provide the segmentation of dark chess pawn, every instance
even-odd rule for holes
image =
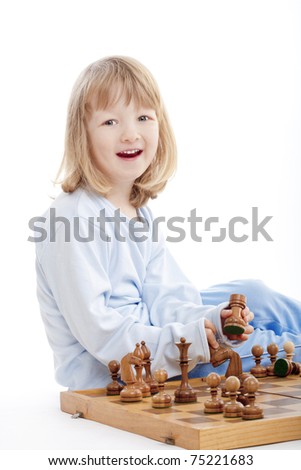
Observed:
[[[171,396],[167,393],[166,393],[164,389],[166,380],[167,380],[168,376],[166,370],[162,369],[154,371],[154,377],[158,385],[159,391],[157,394],[153,395],[152,400],[152,407],[157,408],[166,408],[172,406],[172,400]]]
[[[110,371],[112,379],[111,383],[107,385],[106,390],[106,394],[110,396],[119,395],[123,387],[118,381],[119,375],[118,373],[120,368],[120,364],[117,360],[113,360],[109,362],[108,367]]]
[[[244,406],[239,402],[237,401],[237,397],[238,391],[240,387],[240,380],[235,376],[231,376],[226,379],[225,383],[225,387],[228,393],[230,401],[224,405],[224,417],[231,418],[241,417]]]
[[[274,376],[274,365],[277,358],[278,349],[278,345],[275,343],[270,343],[267,348],[267,352],[269,353],[270,357],[271,364],[267,366],[267,375],[270,376]]]
[[[266,367],[262,366],[261,363],[261,357],[264,351],[263,347],[259,345],[254,345],[251,350],[255,360],[255,364],[256,364],[252,369],[251,367],[250,373],[255,377],[259,378],[266,377],[267,375],[267,371]]]
[[[245,406],[243,410],[242,417],[245,420],[250,420],[263,418],[263,412],[262,408],[255,404],[255,394],[258,390],[259,384],[258,380],[254,377],[247,377],[244,382],[244,388],[249,401],[249,404]]]
[[[212,372],[207,376],[206,381],[208,385],[210,388],[211,399],[206,400],[204,403],[204,412],[207,413],[222,413],[224,408],[224,401],[217,396],[218,391],[218,387],[221,382],[221,378],[219,374]]]

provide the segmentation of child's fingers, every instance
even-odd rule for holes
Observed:
[[[248,324],[245,329],[245,334],[250,335],[252,332],[253,334],[254,328],[253,326]]]
[[[206,319],[205,318],[204,324],[206,329],[210,329],[212,331],[215,336],[217,332],[215,325],[210,321],[211,320]]]
[[[213,349],[217,349],[219,346],[219,345],[216,339],[216,328],[214,324],[210,321],[206,319],[205,320],[205,331],[207,338],[208,343]]]
[[[254,318],[254,313],[250,311],[248,307],[246,307],[242,312],[242,316],[245,322],[247,323],[253,320]],[[221,316],[222,320],[224,320],[232,315],[232,310],[230,309],[224,309],[223,311],[222,309]]]
[[[249,337],[249,336],[254,330],[253,326],[249,325],[247,325],[243,334],[239,335],[227,335],[227,336],[229,340],[233,340],[246,341]]]
[[[242,316],[245,322],[247,323],[253,320],[254,318],[254,313],[250,311],[248,307],[246,307],[242,312]]]
[[[225,309],[221,311],[221,317],[223,320],[231,316],[232,314],[232,310],[230,309]]]

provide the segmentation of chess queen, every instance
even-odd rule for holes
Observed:
[[[44,215],[44,235],[36,240],[36,260],[38,300],[48,339],[54,355],[56,381],[70,389],[81,389],[105,386],[111,380],[107,365],[113,360],[119,361],[142,340],[149,346],[153,360],[153,369],[165,369],[170,377],[178,375],[176,342],[183,336],[191,344],[189,369],[199,365],[198,374],[207,374],[207,370],[203,368],[210,360],[210,348],[218,348],[220,342],[241,346],[251,336],[246,350],[250,352],[252,340],[264,346],[272,341],[279,344],[286,339],[301,344],[300,327],[300,304],[279,296],[258,283],[234,283],[200,292],[188,279],[167,248],[164,237],[148,205],[149,200],[157,197],[175,172],[177,155],[175,139],[159,89],[153,76],[142,64],[131,58],[115,56],[102,59],[91,64],[81,73],[74,86],[68,107],[64,155],[58,178],[62,191]],[[229,294],[246,294],[249,304],[241,310],[243,328],[237,332],[232,322],[228,331],[224,331],[224,323],[232,314],[228,304]]]

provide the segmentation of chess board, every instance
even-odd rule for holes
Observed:
[[[171,408],[159,409],[151,408],[151,398],[144,398],[142,402],[128,403],[121,402],[120,396],[107,397],[105,389],[98,389],[70,392],[72,391],[61,392],[61,410],[71,414],[80,413],[81,417],[95,421],[166,443],[189,449],[221,449],[226,450],[293,440],[301,439],[301,376],[290,376],[286,378],[268,378],[259,379],[260,385],[255,401],[263,408],[264,415],[263,419],[245,421],[240,418],[226,418],[221,414],[204,414],[204,403],[209,397],[208,387],[204,379],[190,379],[190,384],[197,392],[197,403],[175,403]],[[167,382],[165,389],[172,395],[179,382]]]

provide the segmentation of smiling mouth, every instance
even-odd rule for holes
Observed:
[[[139,149],[135,149],[131,150],[127,150],[120,152],[119,151],[116,155],[119,157],[127,159],[131,159],[139,156],[142,154],[143,150]]]

